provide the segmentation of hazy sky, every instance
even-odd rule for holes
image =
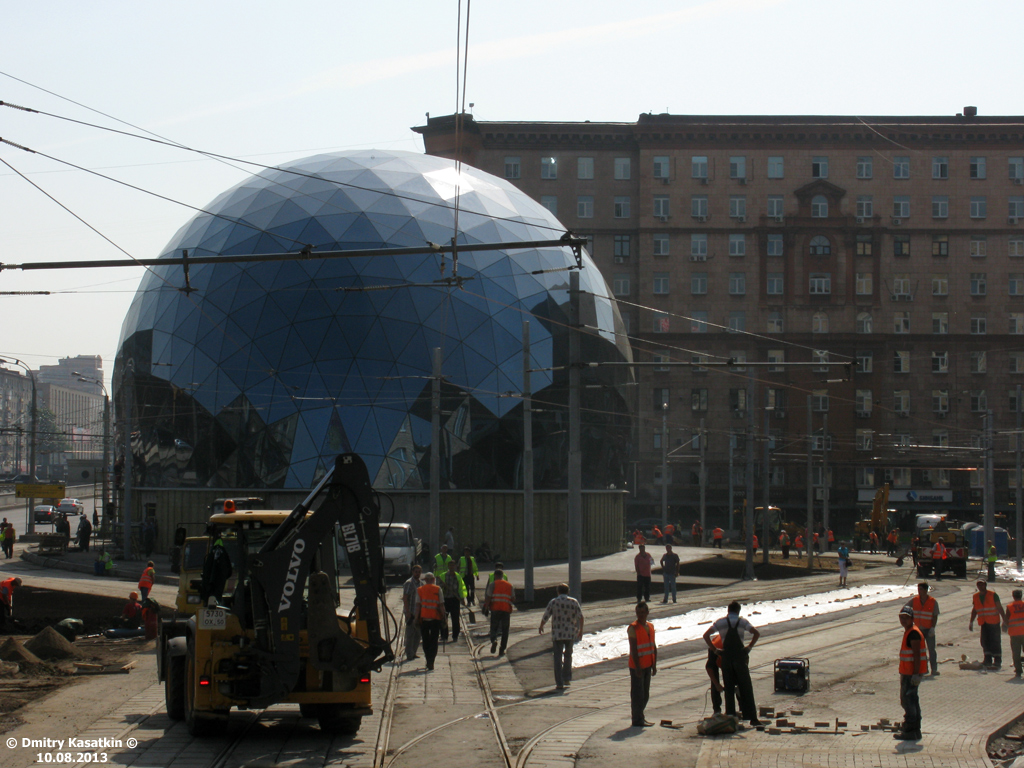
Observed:
[[[478,120],[635,121],[640,113],[737,114],[952,115],[971,104],[983,115],[1019,115],[1023,6],[1019,0],[992,0],[977,5],[943,0],[678,0],[674,2],[579,0],[475,1],[471,7],[467,97]],[[409,127],[423,123],[425,111],[437,115],[456,111],[456,2],[268,2],[86,3],[65,1],[6,4],[0,65],[0,101],[140,134],[118,119],[194,148],[270,165],[322,152],[371,147],[422,151],[422,143]],[[52,117],[0,107],[0,137],[55,159],[0,144],[0,264],[157,256],[194,211],[88,173],[94,171],[197,208],[257,169],[231,166],[179,150]],[[0,355],[16,355],[35,367],[78,354],[101,354],[110,375],[123,317],[143,272],[137,267],[112,270],[0,271]],[[8,291],[51,291],[48,296],[8,296]]]

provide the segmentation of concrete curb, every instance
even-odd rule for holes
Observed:
[[[59,558],[47,557],[27,551],[20,552],[20,558],[25,561],[42,567],[87,574],[95,575],[92,565],[70,562]],[[137,581],[137,577],[126,573],[122,569],[115,567],[110,577],[123,581],[132,582]],[[156,575],[155,583],[177,587],[180,579],[176,576],[168,576]]]

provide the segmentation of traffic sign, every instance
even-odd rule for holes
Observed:
[[[66,486],[63,484],[43,484],[15,483],[16,498],[39,498],[37,499],[49,498],[62,499],[65,495]]]

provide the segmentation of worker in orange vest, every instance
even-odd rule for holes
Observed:
[[[833,530],[828,528],[827,533],[827,550],[831,553],[835,540]]]
[[[1014,589],[1012,593],[1013,600],[1006,608],[1006,628],[1009,634],[1013,661],[1016,678],[1022,678],[1022,648],[1024,648],[1024,602],[1021,589]]]
[[[902,725],[902,731],[894,734],[896,740],[921,740],[921,712],[919,696],[919,686],[923,675],[927,673],[928,661],[924,648],[924,637],[922,631],[914,623],[914,610],[908,605],[904,605],[899,613],[900,622],[905,631],[900,647],[899,655],[900,701],[905,713]]]
[[[703,531],[702,527],[698,521],[695,521],[691,527],[691,534],[693,542],[693,546],[698,547],[702,546],[702,537]]]
[[[155,570],[153,561],[148,561],[147,566],[144,570],[140,578],[138,585],[143,601],[147,598],[150,591],[153,586],[155,579]]]
[[[635,529],[633,536],[633,541],[634,545],[640,545],[646,543],[646,539],[643,534],[639,529]]]
[[[4,631],[6,627],[7,619],[12,616],[13,610],[13,595],[15,588],[22,586],[23,583],[21,577],[11,577],[0,582],[0,631]]]
[[[652,528],[652,537],[655,543],[661,543],[663,536],[661,529],[655,524]]]
[[[871,554],[876,554],[878,546],[879,540],[877,532],[874,530],[872,530],[869,535],[870,551]]]
[[[753,554],[756,555],[759,547],[759,540],[757,535],[753,533],[752,542],[753,550]]]
[[[651,679],[657,672],[657,651],[654,626],[647,621],[649,610],[647,603],[638,602],[635,609],[636,620],[628,625],[627,632],[629,647],[630,694],[632,722],[632,727],[648,727],[654,724],[645,719],[644,711],[649,700]]]
[[[942,540],[935,541],[932,551],[932,556],[936,579],[941,581],[941,574],[945,567],[948,556],[947,550]]]
[[[789,559],[789,552],[791,543],[789,535],[785,530],[781,530],[779,537],[779,543],[782,553],[783,559]]]
[[[895,556],[898,537],[897,531],[894,529],[889,532],[887,536],[887,544],[888,542],[887,553],[888,556]]]
[[[666,525],[664,532],[664,544],[672,544],[674,539],[674,535],[676,528],[672,523]]]
[[[705,669],[711,682],[711,698],[714,714],[722,714],[722,694],[724,687],[720,678],[720,671],[722,664],[720,652],[723,647],[723,640],[721,636],[716,634],[711,641],[713,647],[708,649],[708,658],[706,662]]]
[[[798,533],[794,541],[794,545],[800,559],[802,559],[803,550],[804,544],[804,539],[802,534]]]
[[[713,530],[713,546],[721,549],[722,545],[724,532],[721,528],[716,526]]]
[[[515,600],[515,590],[501,570],[495,570],[495,580],[488,585],[485,595],[484,606],[490,613],[490,629],[491,651],[492,655],[497,650],[499,656],[504,656],[507,645],[510,625],[510,616]],[[497,647],[500,632],[500,651]]]
[[[909,604],[914,612],[914,624],[920,628],[926,642],[932,675],[937,677],[940,673],[937,668],[937,658],[935,634],[935,628],[939,614],[939,606],[936,599],[928,594],[929,586],[927,582],[920,582],[918,586],[918,595],[913,598]]]
[[[441,629],[445,625],[446,615],[441,588],[436,583],[436,579],[434,573],[427,573],[424,578],[424,584],[416,590],[419,597],[419,612],[417,620],[422,637],[422,644],[426,661],[426,669],[433,670],[438,648],[438,641]]]
[[[1001,649],[1000,624],[1006,622],[1006,615],[997,595],[987,588],[987,581],[983,578],[979,578],[977,582],[977,591],[973,596],[973,604],[971,616],[969,622],[969,631],[973,631],[973,625],[976,618],[978,622],[980,633],[980,640],[984,655],[983,665],[990,670],[998,670],[1001,666]]]

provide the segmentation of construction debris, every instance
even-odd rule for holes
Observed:
[[[52,626],[45,628],[34,637],[27,641],[24,646],[28,650],[44,661],[61,660],[81,656],[81,652],[76,647],[59,634]]]

